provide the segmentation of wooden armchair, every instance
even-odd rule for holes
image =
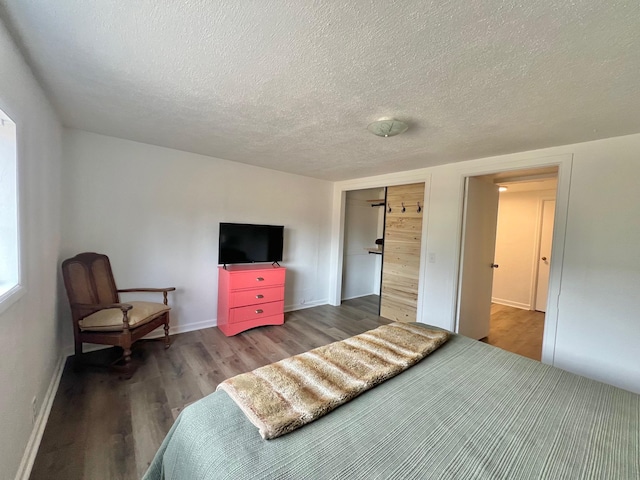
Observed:
[[[176,288],[149,288],[117,289],[115,284],[108,256],[87,251],[66,260],[61,264],[64,282],[72,314],[76,359],[82,356],[82,343],[106,344],[121,347],[123,351],[124,368],[129,376],[134,373],[131,364],[131,347],[133,343],[164,324],[164,334],[165,348],[170,347],[169,334],[169,314],[170,308],[167,304],[167,293]],[[119,292],[159,292],[163,293],[163,303],[135,301],[120,304]]]

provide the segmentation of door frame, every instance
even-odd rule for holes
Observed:
[[[422,231],[420,264],[418,289],[417,310],[419,319],[423,309],[423,289],[426,266],[426,250],[428,219],[429,194],[431,187],[431,173],[426,169],[415,170],[339,182],[334,183],[333,192],[333,211],[331,227],[332,234],[331,243],[331,252],[329,266],[329,281],[328,304],[339,307],[341,302],[344,243],[346,200],[346,192],[356,190],[385,187],[424,182],[425,186]]]
[[[460,198],[458,240],[455,277],[457,281],[454,288],[455,292],[454,296],[456,317],[454,323],[456,330],[459,322],[458,313],[458,304],[461,293],[460,281],[462,250],[462,231],[463,227],[465,184],[466,177],[471,177],[532,168],[558,166],[558,183],[556,197],[555,217],[552,241],[554,252],[551,260],[549,280],[549,290],[542,345],[542,362],[553,365],[555,354],[555,343],[558,321],[558,303],[561,286],[563,261],[570,188],[571,172],[573,160],[573,153],[541,157],[534,157],[508,162],[497,160],[480,165],[461,169],[459,173],[460,187]]]
[[[536,310],[537,294],[537,290],[539,278],[539,262],[541,254],[540,250],[542,245],[542,229],[544,209],[544,202],[549,201],[556,201],[555,197],[546,196],[539,198],[538,202],[537,213],[536,238],[534,248],[536,254],[533,261],[532,275],[530,291],[530,309],[534,311]],[[552,246],[553,244],[553,238],[552,240]]]

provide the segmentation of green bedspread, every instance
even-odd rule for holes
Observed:
[[[221,390],[186,408],[177,419],[146,474],[144,479],[329,479],[333,478],[462,479],[640,479],[640,396],[539,363],[454,334],[447,343],[415,366],[358,397],[322,418],[291,433],[273,440],[264,440],[231,399]]]

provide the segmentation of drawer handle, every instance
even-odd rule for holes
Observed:
[[[260,294],[258,294],[257,296],[256,294],[256,299],[260,299],[264,298],[264,295]]]
[[[264,281],[264,278],[262,277],[257,277],[256,280],[262,282],[260,281]]]
[[[263,313],[263,310],[262,309],[259,309],[255,310],[256,315],[257,314],[259,314]]]

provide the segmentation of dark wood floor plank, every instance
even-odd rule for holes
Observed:
[[[63,446],[75,445],[77,443],[83,443],[86,435],[85,429],[87,422],[84,417],[88,414],[86,388],[85,382],[77,381],[77,376],[68,360],[64,370],[65,374],[60,383],[49,417],[49,424],[58,425],[58,439],[53,435],[44,435],[40,447],[39,452],[47,452],[54,451]]]
[[[139,367],[131,380],[121,380],[117,374],[86,368],[74,371],[70,362],[66,365],[31,475],[32,480],[127,479],[136,479],[142,476],[176,417],[185,407],[215,390],[217,384],[227,378],[334,341],[343,339],[390,322],[376,315],[378,296],[346,301],[341,307],[322,306],[286,313],[284,325],[259,327],[232,337],[226,337],[216,327],[172,336],[172,347],[165,351],[162,342],[145,341],[133,351],[133,359]],[[86,355],[96,362],[117,357],[116,350],[103,350]]]
[[[136,479],[142,476],[176,417],[185,407],[212,392],[221,381],[235,375],[304,351],[372,329],[390,322],[378,316],[378,296],[371,296],[343,302],[339,308],[327,305],[286,313],[284,325],[259,327],[228,338],[215,327],[172,336],[172,347],[165,351],[162,342],[143,342],[134,350],[133,359],[139,367],[132,379],[125,381],[106,371],[88,369],[74,370],[71,362],[67,362],[31,475],[32,480],[127,479]],[[539,360],[544,314],[494,305],[489,343]],[[87,355],[96,361],[114,357],[116,351],[102,350]]]
[[[88,385],[87,391],[89,410],[86,440],[83,447],[87,450],[84,463],[84,478],[101,479],[117,479],[132,478],[135,474],[135,455],[130,454],[134,451],[131,420],[131,408],[127,386],[121,386],[122,381],[115,376],[103,375]],[[90,454],[90,452],[100,452],[100,454]]]
[[[291,353],[283,346],[278,342],[273,341],[271,337],[267,337],[261,334],[256,328],[247,332],[246,339],[253,344],[255,349],[265,358],[269,360],[269,363],[275,362],[291,356]],[[276,326],[275,330],[277,330]]]
[[[213,393],[218,383],[211,374],[212,373],[211,366],[214,362],[212,357],[202,343],[198,342],[186,346],[182,349],[185,360],[190,369],[190,373],[194,378],[203,396]]]
[[[161,443],[166,433],[173,423],[174,419],[169,405],[161,378],[157,376],[130,385],[131,413],[131,423],[133,438],[135,453],[137,478],[141,478],[151,462],[157,450],[157,446]]]
[[[202,398],[203,394],[185,359],[181,349],[177,348],[170,348],[164,352],[160,353],[157,358],[169,406],[171,408],[181,407]]]

